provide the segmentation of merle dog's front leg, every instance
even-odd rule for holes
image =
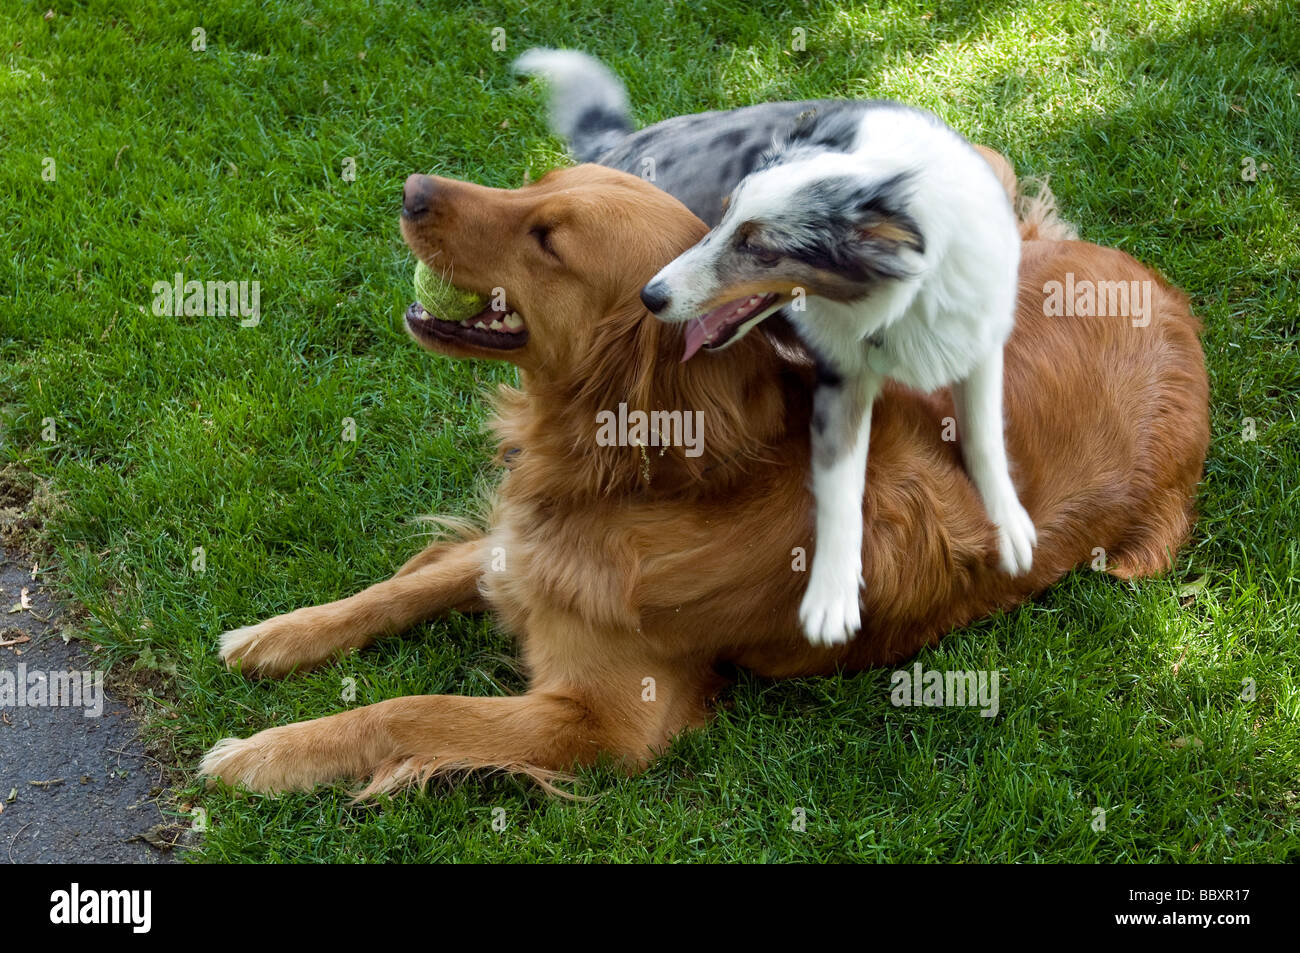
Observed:
[[[1028,572],[1032,565],[1032,553],[1036,543],[1036,531],[1032,520],[1020,501],[1011,478],[1004,436],[1003,392],[1003,352],[1000,348],[975,367],[966,380],[954,384],[952,390],[967,471],[981,496],[989,516],[997,529],[1000,564],[1004,571],[1016,576]]]
[[[814,396],[814,411],[812,425],[812,485],[815,504],[815,547],[809,583],[798,614],[808,641],[819,646],[845,643],[860,627],[860,591],[862,576],[863,502],[872,406],[884,380],[870,369],[845,376],[819,363],[819,377]]]

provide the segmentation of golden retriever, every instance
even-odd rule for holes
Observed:
[[[655,321],[637,297],[646,280],[705,233],[705,226],[674,199],[638,178],[599,165],[559,169],[516,191],[413,175],[401,230],[415,254],[467,290],[487,295],[500,288],[527,331],[507,343],[408,312],[412,335],[428,349],[456,359],[504,359],[518,365],[520,386],[500,388],[492,421],[503,469],[489,526],[436,542],[407,562],[395,576],[346,599],[288,613],[222,636],[221,657],[247,674],[282,677],[454,609],[491,611],[518,639],[529,677],[529,691],[516,697],[409,696],[221,741],[203,758],[202,773],[259,792],[297,790],[342,777],[369,780],[362,797],[463,769],[496,769],[528,774],[544,783],[603,754],[640,769],[680,731],[705,722],[728,663],[773,678],[895,664],[972,620],[1018,604],[1104,551],[1105,570],[1120,579],[1163,572],[1188,532],[1208,441],[1208,391],[1197,324],[1183,295],[1123,252],[1065,239],[1042,204],[1026,217],[1016,330],[1006,350],[1005,411],[1018,492],[1039,531],[1033,571],[1016,579],[997,568],[995,534],[951,436],[952,398],[889,386],[875,408],[866,496],[864,631],[846,646],[814,647],[801,635],[797,614],[813,540],[808,421],[813,370],[767,333],[750,335],[722,354],[681,364],[682,329]],[[1070,273],[1075,281],[1147,281],[1154,290],[1149,324],[1138,327],[1127,317],[1045,317],[1045,287]],[[629,409],[703,411],[706,430],[700,456],[682,447],[608,446],[595,439],[598,415],[625,403]],[[1009,188],[1015,178],[1000,156],[991,155]]]

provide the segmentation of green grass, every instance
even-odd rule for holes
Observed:
[[[631,0],[616,16],[587,1],[543,4],[210,0],[191,13],[121,1],[9,3],[0,14],[0,239],[8,253],[0,272],[0,456],[51,480],[63,503],[46,526],[62,591],[89,610],[80,630],[120,672],[139,672],[151,744],[181,767],[179,797],[205,806],[211,826],[199,856],[209,861],[502,860],[1278,861],[1300,857],[1300,445],[1298,429],[1300,26],[1288,2],[978,2],[862,4]],[[920,659],[927,668],[1002,669],[1001,715],[889,706],[887,672],[773,683],[742,676],[708,729],[685,736],[643,776],[628,779],[605,767],[581,774],[582,802],[556,801],[511,778],[480,778],[354,807],[342,787],[275,799],[203,791],[192,776],[197,757],[217,738],[340,710],[342,679],[356,678],[358,704],[414,692],[497,693],[520,688],[508,641],[485,620],[456,616],[286,683],[247,681],[222,669],[213,650],[221,630],[349,593],[387,575],[421,545],[416,513],[469,511],[489,471],[479,391],[506,371],[429,357],[399,330],[412,267],[395,225],[401,181],[410,171],[430,171],[509,187],[564,160],[546,133],[540,91],[510,78],[508,60],[532,44],[587,48],[625,77],[639,121],[774,98],[892,96],[931,108],[973,139],[1006,151],[1022,174],[1046,175],[1084,238],[1126,249],[1187,290],[1204,321],[1214,428],[1196,532],[1170,577],[1129,585],[1083,570],[1020,610],[955,633]],[[151,286],[180,270],[188,277],[261,281],[263,323],[242,329],[234,318],[153,317]],[[793,28],[806,29],[807,51],[790,51]],[[207,51],[191,51],[192,28],[206,29]],[[357,421],[356,442],[339,439],[345,416]],[[340,179],[344,157],[356,157],[356,182]],[[1270,168],[1243,182],[1242,158]],[[506,52],[490,49],[492,28],[505,28]],[[1204,576],[1203,590],[1179,596],[1179,584]],[[206,548],[206,571],[189,568],[196,546]],[[44,156],[55,158],[56,180],[41,180]],[[806,831],[790,830],[795,808],[807,811]],[[54,418],[57,441],[43,440],[43,419]]]

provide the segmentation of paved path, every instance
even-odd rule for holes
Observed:
[[[0,547],[0,644],[26,634],[32,641],[0,649],[0,833],[0,863],[157,863],[175,860],[174,852],[164,852],[137,838],[161,824],[176,823],[180,819],[163,814],[154,800],[162,785],[158,766],[145,756],[132,715],[123,702],[104,693],[102,716],[85,718],[83,707],[12,707],[4,695],[5,682],[25,665],[29,684],[49,673],[96,671],[96,659],[76,642],[64,643],[54,606],[43,584],[31,581],[31,566],[18,564]],[[24,586],[29,588],[30,611],[10,613]]]

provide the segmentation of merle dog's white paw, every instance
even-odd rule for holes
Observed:
[[[851,578],[843,580],[827,579],[814,573],[800,607],[799,617],[805,634],[811,644],[821,646],[833,646],[846,643],[861,627],[859,594],[860,580]]]
[[[1023,575],[1031,569],[1033,550],[1037,541],[1035,528],[1031,518],[1017,499],[1012,498],[994,518],[997,530],[1000,567],[1010,575]]]

